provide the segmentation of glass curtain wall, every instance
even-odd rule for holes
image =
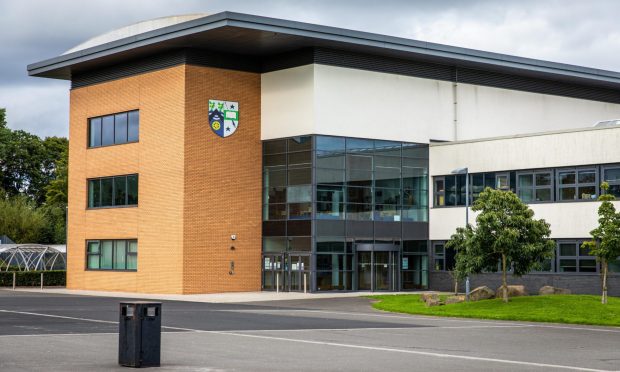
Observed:
[[[354,290],[357,272],[355,244],[361,241],[393,244],[398,258],[404,233],[411,225],[422,223],[427,230],[428,212],[428,146],[399,142],[327,136],[306,136],[266,141],[263,146],[264,199],[263,204],[263,289],[274,289],[273,278],[276,271],[283,277],[290,277],[287,259],[296,251],[311,253],[311,279],[313,290]],[[415,252],[422,258],[406,256],[411,264],[407,288],[420,288],[426,286],[427,253]],[[305,239],[301,247],[293,243],[300,239]]]

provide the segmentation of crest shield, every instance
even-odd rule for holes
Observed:
[[[209,100],[209,125],[213,132],[219,136],[225,138],[233,134],[237,130],[239,123],[239,107],[238,102],[217,100]]]

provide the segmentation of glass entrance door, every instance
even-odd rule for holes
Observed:
[[[366,251],[359,251],[357,254],[357,268],[358,286],[358,290],[373,290],[372,281],[373,274],[372,273],[372,252]]]
[[[282,291],[286,288],[287,276],[285,255],[279,254],[263,255],[263,290],[271,290],[275,291],[278,290]]]
[[[357,290],[384,291],[394,291],[397,287],[396,281],[398,269],[398,264],[397,260],[398,256],[398,251],[357,251],[357,275],[358,281]]]
[[[391,290],[391,283],[393,282],[391,273],[392,263],[391,257],[393,252],[374,252],[374,262],[373,269],[374,267],[375,286],[374,290]]]
[[[306,285],[307,291],[310,291],[310,256],[308,255],[289,254],[288,260],[290,268],[289,275],[289,291],[304,291],[304,285]]]

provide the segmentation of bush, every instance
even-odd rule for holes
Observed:
[[[40,271],[16,272],[16,286],[41,286],[41,273],[43,273],[44,286],[66,286],[66,271],[62,270],[57,270],[55,271]],[[0,272],[0,286],[9,287],[13,286],[13,272]]]

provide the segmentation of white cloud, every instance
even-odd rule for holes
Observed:
[[[7,122],[10,128],[26,130],[42,137],[51,136],[68,136],[68,129],[69,83],[65,82],[45,82],[47,83],[16,86],[0,86],[0,107],[7,108]]]
[[[116,28],[140,21],[168,15],[205,12],[212,13],[228,10],[411,38],[426,41],[612,70],[620,71],[620,34],[617,17],[620,12],[620,0],[501,0],[433,0],[358,0],[354,1],[336,0],[235,0],[56,0],[0,1],[0,13],[4,16],[0,24],[0,42],[4,49],[0,56],[0,107],[8,107],[9,126],[26,129],[39,135],[66,135],[68,111],[68,84],[64,83],[27,77],[25,70],[27,64],[55,56],[92,37]]]

